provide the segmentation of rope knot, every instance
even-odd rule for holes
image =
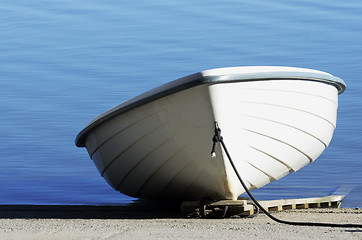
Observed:
[[[224,139],[223,138],[221,135],[221,130],[218,125],[217,121],[214,122],[215,126],[214,131],[214,135],[212,139],[213,142],[211,154],[211,157],[216,157],[215,149],[216,147],[216,143],[220,142]]]

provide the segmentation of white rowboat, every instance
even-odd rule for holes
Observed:
[[[130,196],[142,198],[188,200],[207,198],[216,200],[229,199],[235,200],[244,191],[224,152],[218,143],[216,147],[216,157],[212,158],[210,154],[214,132],[214,121],[218,122],[229,151],[240,174],[249,189],[259,188],[290,173],[296,171],[315,160],[329,144],[336,126],[338,95],[345,90],[345,83],[339,78],[324,72],[301,68],[256,66],[213,69],[190,75],[161,86],[129,100],[113,108],[91,121],[77,136],[75,144],[79,147],[86,147],[89,155],[104,178],[114,189]]]

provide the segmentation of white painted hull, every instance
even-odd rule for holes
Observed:
[[[221,81],[202,84],[149,101],[114,116],[86,129],[77,140],[77,146],[85,146],[102,176],[116,190],[133,197],[187,200],[206,198],[215,199],[235,199],[244,191],[219,144],[216,149],[216,159],[210,156],[214,131],[214,121],[218,121],[224,140],[241,176],[250,189],[259,188],[292,172],[296,171],[315,160],[329,144],[335,128],[338,102],[338,90],[336,86],[319,81],[285,78],[281,80],[276,77],[265,80],[251,81]],[[120,108],[116,107],[95,120],[101,119]]]

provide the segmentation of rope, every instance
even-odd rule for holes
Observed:
[[[224,150],[232,167],[236,174],[239,180],[246,192],[255,204],[257,206],[270,218],[275,221],[279,223],[291,225],[310,226],[333,227],[356,228],[362,228],[362,224],[343,224],[331,223],[309,222],[298,222],[282,220],[277,218],[272,215],[261,206],[261,205],[254,197],[248,189],[246,185],[242,179],[229,153],[221,135],[221,130],[219,127],[217,122],[215,120],[215,134],[213,138],[213,145],[212,149],[211,156],[214,157],[216,156],[215,151],[215,147],[216,143],[220,142],[222,147]]]

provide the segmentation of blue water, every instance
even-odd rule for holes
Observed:
[[[220,67],[260,65],[275,65],[311,68],[328,72],[345,80],[349,89],[340,96],[337,128],[329,147],[316,162],[297,172],[253,192],[260,199],[276,199],[286,197],[313,197],[337,193],[346,194],[343,207],[362,207],[362,16],[362,1],[358,0],[295,0],[217,1],[213,0],[177,1],[149,1],[41,0],[25,1],[13,0],[0,2],[0,204],[94,204],[127,202],[133,199],[112,190],[100,176],[85,150],[76,148],[74,144],[75,136],[91,119],[113,106],[158,85],[198,71]]]

